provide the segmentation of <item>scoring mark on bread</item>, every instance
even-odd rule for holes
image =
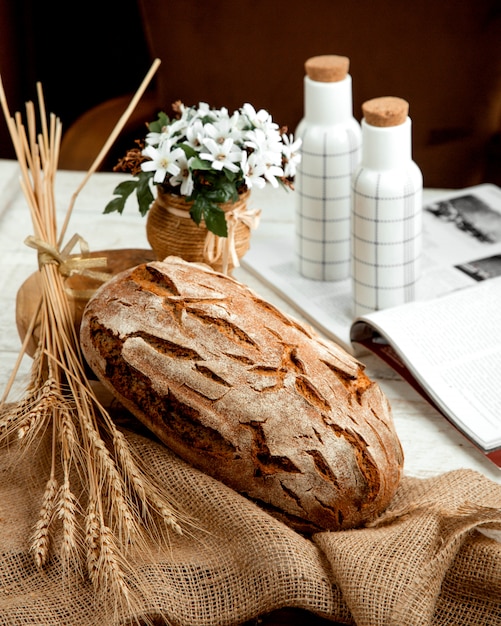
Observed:
[[[256,342],[239,326],[233,323],[229,320],[214,316],[198,308],[188,306],[185,309],[188,314],[199,319],[203,325],[214,326],[217,328],[220,333],[225,335],[232,340],[240,342],[253,347],[257,346]]]
[[[306,450],[306,453],[312,458],[316,471],[321,475],[323,479],[329,482],[334,487],[338,490],[340,490],[340,486],[337,478],[325,458],[319,450],[314,449],[312,450]]]
[[[373,384],[361,368],[354,374],[350,373],[343,369],[326,360],[320,360],[334,375],[337,380],[344,386],[348,393],[348,398],[355,396],[359,404],[362,404],[362,397],[366,390]]]
[[[165,272],[160,271],[152,264],[147,265],[143,264],[133,269],[130,275],[130,279],[142,290],[164,297],[168,295],[175,295],[179,296],[180,292],[175,283]]]
[[[213,381],[227,387],[232,387],[231,383],[228,382],[206,365],[202,363],[198,362],[195,364],[195,368],[199,373]]]
[[[343,428],[331,422],[330,426],[338,437],[343,437],[349,444],[353,452],[364,483],[359,485],[359,490],[363,497],[366,505],[377,497],[381,484],[381,479],[379,470],[369,450],[369,447],[362,435],[348,428]]]
[[[283,482],[284,481],[280,481],[280,486],[282,490],[290,499],[294,501],[297,506],[301,509],[304,510],[304,508],[302,504],[301,499],[298,494],[286,486]]]
[[[329,505],[321,500],[320,498],[316,497],[316,500],[320,507],[326,511],[328,516],[332,519],[332,518],[336,519],[338,529],[342,529],[343,527],[345,516],[341,508],[335,506]]]
[[[323,440],[321,435],[318,431],[313,425],[312,428],[312,429],[316,437],[320,443],[321,444],[323,444]]]
[[[254,390],[261,393],[264,392],[276,391],[282,388],[284,384],[285,371],[272,366],[260,365],[254,365],[248,369],[247,384]]]
[[[270,303],[258,298],[254,298],[254,302],[268,314],[272,315],[276,322],[280,323],[287,327],[292,327],[299,331],[302,335],[306,335],[306,337],[311,338],[311,334],[310,334],[305,326],[296,322],[293,318],[287,316],[280,310],[276,307]],[[271,331],[272,333],[271,329],[267,329]]]
[[[179,344],[143,331],[137,331],[127,335],[126,339],[136,338],[140,338],[157,352],[161,354],[175,359],[195,361],[202,360],[201,355],[194,349]]]
[[[251,454],[255,468],[254,474],[256,477],[279,473],[279,472],[292,473],[301,473],[301,470],[286,456],[273,455],[268,446],[262,423],[255,421],[242,423],[242,426],[249,428],[252,434],[251,450]]]
[[[181,440],[184,450],[188,446],[197,455],[210,453],[215,458],[227,459],[236,457],[236,447],[230,442],[218,431],[204,424],[199,412],[194,408],[187,405],[177,398],[170,390],[165,401],[168,408],[167,415],[164,409],[159,411],[157,418],[163,422],[163,429],[168,433],[171,447],[176,448],[176,441]]]
[[[254,360],[247,356],[242,354],[238,354],[230,352],[224,352],[223,355],[235,361],[245,365],[252,366],[256,363]]]
[[[304,518],[299,515],[295,515],[288,511],[276,507],[269,503],[262,500],[256,500],[254,497],[254,501],[267,512],[288,524],[293,526],[297,532],[308,534],[322,531],[323,527],[316,524],[310,520],[306,519],[307,515]],[[320,499],[316,497],[314,498],[318,505],[325,513],[325,517],[330,519],[330,529],[342,530],[345,517],[342,510],[338,507],[327,504]],[[299,496],[285,486],[281,481],[280,485],[284,494],[293,500],[297,507],[301,510],[306,510]]]
[[[306,368],[303,360],[300,356],[298,352],[297,347],[293,346],[289,351],[288,356],[290,364],[294,370],[302,374],[306,374]]]
[[[322,412],[331,412],[331,405],[323,396],[308,378],[302,375],[297,375],[295,381],[295,387],[298,392],[308,403],[317,408]]]
[[[374,415],[378,422],[377,427],[374,423],[368,422],[369,427],[378,441],[381,449],[389,463],[391,462],[392,456],[395,455],[395,448],[394,444],[389,446],[387,444],[386,438],[381,437],[381,432],[388,431],[388,425],[381,420],[375,413],[371,408],[371,411]],[[398,456],[399,463],[404,463],[404,455],[402,447],[399,444],[400,453]]]

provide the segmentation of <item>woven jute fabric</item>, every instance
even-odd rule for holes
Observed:
[[[146,592],[136,615],[114,615],[97,597],[91,585],[76,572],[67,572],[55,556],[42,570],[37,569],[28,550],[29,537],[38,512],[47,473],[50,450],[41,445],[20,459],[15,446],[2,450],[0,460],[0,625],[122,625],[163,614],[170,624],[184,626],[236,625],[282,607],[297,607],[335,621],[361,626],[396,625],[427,625],[484,626],[501,624],[501,543],[495,539],[501,528],[501,486],[472,471],[457,471],[430,479],[404,478],[390,508],[369,528],[303,537],[261,510],[257,505],[185,463],[164,446],[143,435],[127,430],[125,435],[161,486],[194,523],[183,535],[172,535],[170,548],[146,555],[136,564],[137,579]]]

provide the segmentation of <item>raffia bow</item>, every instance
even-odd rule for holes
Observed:
[[[110,278],[110,274],[94,269],[107,266],[107,257],[89,257],[89,247],[86,241],[80,235],[75,234],[61,250],[42,239],[33,236],[29,236],[25,239],[24,244],[38,251],[38,263],[40,271],[44,265],[51,264],[57,265],[59,273],[63,276],[67,278],[76,274],[102,282],[106,282]],[[65,285],[65,291],[73,297],[88,298],[94,293],[94,290],[74,290]],[[78,243],[80,246],[80,255],[70,253]]]
[[[225,212],[225,216],[228,232],[227,237],[221,237],[208,230],[205,239],[204,244],[203,257],[209,264],[213,265],[222,260],[222,269],[223,273],[227,274],[230,262],[236,267],[240,266],[235,241],[236,229],[239,223],[245,224],[249,229],[253,230],[258,227],[261,213],[261,209],[249,209],[243,204]],[[161,207],[174,216],[184,219],[192,219],[189,213],[186,209],[181,209],[170,205],[159,193],[157,200]]]
[[[239,222],[245,224],[249,229],[253,230],[258,227],[261,213],[261,209],[249,209],[244,206],[233,209],[225,213],[228,232],[227,237],[221,237],[208,230],[205,240],[204,249],[204,256],[211,265],[216,263],[222,258],[222,272],[227,274],[230,261],[234,267],[239,267],[239,261],[236,249],[235,238],[236,229]]]

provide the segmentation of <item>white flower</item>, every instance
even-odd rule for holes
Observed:
[[[229,112],[227,108],[223,107],[219,109],[212,109],[211,108],[210,113],[214,121],[224,119],[229,117]]]
[[[204,128],[206,137],[213,139],[218,143],[222,144],[225,139],[229,138],[233,139],[234,143],[237,144],[242,140],[242,133],[238,125],[238,111],[231,117],[223,117],[211,123],[207,123]]]
[[[294,141],[294,136],[285,134],[273,120],[270,114],[264,109],[256,110],[249,102],[230,115],[227,108],[211,109],[207,103],[201,102],[196,106],[186,107],[181,103],[176,103],[174,119],[170,119],[162,112],[146,136],[146,146],[141,153],[148,159],[141,164],[142,170],[152,175],[154,183],[170,186],[174,192],[189,198],[196,191],[197,198],[228,185],[237,193],[243,183],[247,189],[265,187],[268,182],[276,188],[281,180],[285,183],[294,178],[300,158],[301,139]],[[200,159],[205,162],[200,171],[196,164]],[[203,175],[205,169],[211,172],[210,176]]]
[[[187,117],[190,121],[196,119],[201,119],[207,117],[212,118],[210,119],[215,119],[214,111],[210,109],[209,105],[204,102],[200,102],[198,107],[191,107],[186,109],[186,113]]]
[[[153,181],[156,183],[163,183],[167,174],[176,175],[179,173],[180,169],[175,160],[184,156],[184,151],[178,147],[173,148],[171,140],[166,140],[156,148],[152,146],[148,146],[143,150],[142,154],[152,160],[142,162],[141,167],[142,171],[154,171]]]
[[[179,167],[179,172],[176,174],[170,177],[169,182],[174,188],[180,185],[180,189],[181,195],[189,196],[193,193],[194,184],[190,167],[190,162],[192,159],[188,160],[183,150],[182,152],[182,156],[176,159],[176,163]]]
[[[189,124],[188,120],[183,116],[176,120],[172,121],[167,130],[167,135],[166,133],[165,138],[169,138],[176,139],[185,135],[187,128]]]
[[[253,149],[254,151],[263,152],[267,149],[267,138],[265,132],[261,129],[254,129],[246,132],[244,136],[244,144],[245,146]]]
[[[146,145],[157,146],[170,136],[169,135],[170,131],[168,126],[162,128],[161,132],[155,132],[151,131],[146,135],[145,140]]]
[[[278,187],[277,177],[281,179],[284,175],[283,169],[275,164],[271,163],[267,163],[265,166],[264,176],[269,183],[274,187]]]
[[[271,137],[268,136],[263,129],[257,129],[249,131],[246,134],[245,146],[252,149],[255,153],[260,155],[260,159],[266,164],[280,166],[282,161],[282,145],[280,142],[280,135],[272,133]]]
[[[251,104],[247,103],[242,106],[242,113],[248,118],[251,125],[256,128],[260,128],[264,130],[278,130],[278,125],[272,121],[271,115],[265,110],[261,108],[257,113],[254,107]]]
[[[206,138],[204,141],[204,145],[210,152],[200,152],[200,158],[211,162],[214,169],[220,171],[225,168],[233,172],[238,172],[239,168],[235,163],[240,161],[242,157],[242,153],[241,149],[234,145],[233,139],[229,138],[225,139],[222,144],[218,143],[213,138]]]
[[[205,135],[204,126],[201,120],[197,118],[192,121],[186,129],[186,142],[194,149],[198,151],[202,148],[203,142]]]
[[[301,139],[299,138],[294,141],[293,135],[291,133],[289,136],[284,133],[282,136],[283,146],[283,159],[285,163],[284,171],[285,177],[295,177],[297,166],[301,160],[300,148],[302,143]]]
[[[253,187],[262,188],[266,186],[266,180],[264,176],[266,169],[265,163],[260,162],[257,153],[252,153],[248,156],[245,150],[242,154],[242,162],[241,164],[244,177],[245,183],[249,189]]]

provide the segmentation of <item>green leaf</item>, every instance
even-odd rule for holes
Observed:
[[[204,195],[210,202],[220,204],[230,201],[235,201],[239,198],[234,184],[225,179],[220,179],[214,187],[210,190],[204,190]]]
[[[137,180],[128,180],[120,183],[117,186],[114,191],[114,195],[121,195],[127,197],[132,193],[137,185]]]
[[[211,170],[213,164],[209,161],[203,160],[199,158],[201,157],[195,156],[193,160],[190,165],[191,169],[194,170],[202,170],[206,171]]]
[[[208,230],[221,237],[228,237],[227,224],[224,211],[221,208],[214,204],[210,204],[210,207],[204,210],[204,220]]]
[[[106,206],[103,212],[104,214],[108,214],[114,212],[122,213],[124,209],[125,203],[125,197],[119,196],[121,197],[116,197],[109,202]]]
[[[190,215],[194,222],[198,225],[200,224],[204,210],[204,201],[203,197],[197,197],[194,201],[192,206],[190,210]]]
[[[197,152],[193,147],[186,143],[183,143],[178,146],[184,151],[187,158],[188,159],[192,157],[196,157],[197,153]]]
[[[233,172],[227,169],[228,168],[223,168],[223,171],[225,175],[227,180],[232,183],[233,183],[238,176],[239,176],[239,172]]]
[[[138,201],[140,214],[144,217],[148,211],[154,199],[150,186],[150,180],[151,176],[149,173],[141,172],[138,176],[136,194]]]
[[[148,129],[152,132],[162,132],[163,128],[170,124],[170,120],[168,116],[167,116],[165,112],[159,112],[157,120],[154,121],[148,124]]]
[[[136,188],[138,184],[138,181],[132,180],[121,182],[114,190],[114,195],[119,197],[112,199],[106,206],[104,210],[105,214],[117,211],[121,214],[123,212],[127,198],[129,197]]]

